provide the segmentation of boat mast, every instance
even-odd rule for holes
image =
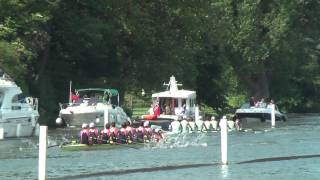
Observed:
[[[72,82],[70,79],[69,86],[69,104],[73,103],[72,102]]]

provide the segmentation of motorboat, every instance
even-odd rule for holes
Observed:
[[[0,135],[0,139],[4,138],[15,137],[25,137],[34,135],[37,125],[39,116],[38,109],[38,99],[31,97],[26,97],[23,93],[21,89],[8,75],[4,74],[0,77]]]
[[[70,91],[69,103],[60,104],[60,110],[58,118],[56,119],[57,124],[64,124],[69,127],[81,128],[82,124],[86,123],[87,124],[94,122],[97,127],[104,127],[104,124],[107,123],[115,122],[118,127],[124,122],[128,120],[127,116],[123,109],[119,105],[119,94],[118,90],[114,89],[96,88],[88,88],[84,89],[75,89],[77,99],[72,99],[74,95]]]
[[[196,117],[196,91],[182,89],[178,89],[178,86],[183,86],[177,82],[174,76],[171,76],[169,82],[162,84],[167,87],[165,91],[159,92],[152,94],[153,110],[151,108],[149,111],[150,113],[142,116],[141,119],[144,120],[148,120],[151,124],[156,125],[160,125],[165,129],[169,128],[169,124],[174,120],[181,118],[187,119],[190,118],[197,121],[201,116]]]
[[[264,122],[267,120],[271,120],[271,108],[264,103],[264,104],[257,106],[250,106],[250,104],[248,103],[244,103],[240,108],[236,110],[235,114],[235,118],[242,119],[247,118],[251,118],[258,119],[262,122]],[[280,112],[277,106],[275,106],[275,120],[278,121],[286,121],[287,119],[286,115]]]

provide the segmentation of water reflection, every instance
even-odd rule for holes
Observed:
[[[228,165],[221,165],[221,175],[222,179],[229,179],[229,172]]]

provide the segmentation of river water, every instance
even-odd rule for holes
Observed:
[[[254,126],[244,132],[231,131],[228,135],[228,166],[221,166],[220,143],[220,133],[214,132],[203,134],[191,134],[183,136],[174,137],[171,144],[160,145],[155,147],[131,148],[125,148],[101,151],[90,151],[66,152],[57,147],[48,148],[47,155],[47,179],[88,179],[92,180],[117,179],[131,180],[138,179],[178,179],[189,180],[197,179],[206,180],[212,179],[219,180],[230,179],[245,180],[249,179],[262,180],[276,179],[305,180],[320,180],[320,116],[294,115],[286,123],[276,124],[276,128],[270,128],[269,124]],[[37,138],[23,138],[21,139],[9,139],[0,141],[0,180],[38,179],[38,157]],[[65,130],[49,130],[49,146],[58,144],[65,140],[66,134]]]

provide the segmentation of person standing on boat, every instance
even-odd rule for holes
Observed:
[[[267,108],[271,108],[272,105],[274,105],[274,101],[271,99],[268,104],[267,107]]]
[[[267,104],[265,102],[265,98],[264,100],[263,96],[259,102],[258,107],[262,108],[266,108]]]
[[[255,98],[252,96],[249,101],[250,107],[255,107]]]
[[[109,140],[110,144],[113,144],[114,142],[118,142],[116,141],[120,138],[118,138],[119,130],[116,126],[115,122],[113,122],[111,123],[110,134],[110,142]]]
[[[100,140],[102,144],[108,144],[110,139],[110,133],[111,135],[110,128],[110,124],[108,123],[106,123],[105,127],[102,131],[101,129],[100,136]]]
[[[98,128],[96,128],[94,122],[91,122],[89,125],[89,145],[96,144],[98,143],[98,139],[99,133]]]
[[[84,123],[82,125],[82,130],[80,132],[80,144],[89,144],[88,139],[89,133],[88,124]]]
[[[236,115],[234,116],[235,122],[235,126],[237,130],[241,131],[242,129],[242,123],[240,118]]]
[[[165,107],[165,114],[167,115],[171,115],[171,108],[168,103]]]
[[[155,117],[158,117],[159,116],[161,111],[160,110],[159,102],[157,101],[154,106],[153,109],[153,110]]]
[[[71,97],[72,101],[72,103],[77,103],[79,101],[80,97],[78,91],[75,91],[75,93],[73,93]]]

